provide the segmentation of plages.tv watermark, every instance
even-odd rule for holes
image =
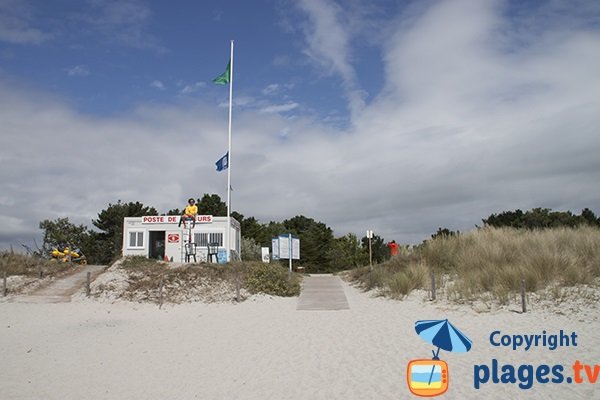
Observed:
[[[552,384],[563,384],[592,385],[597,383],[600,378],[600,365],[577,359],[573,359],[563,363],[552,364],[540,363],[536,364],[524,362],[518,365],[511,363],[504,363],[493,357],[488,363],[475,364],[473,368],[473,388],[477,390],[497,384],[512,385],[521,390],[529,390],[537,385]],[[437,348],[431,359],[415,359],[410,361],[407,367],[407,383],[411,394],[422,397],[434,397],[444,395],[450,389],[450,366],[439,357],[440,349],[455,353],[466,353],[471,349],[473,342],[464,334],[446,319],[444,320],[420,320],[415,323],[415,330],[418,335]],[[489,344],[494,347],[505,349],[510,352],[521,352],[523,356],[533,349],[552,352],[562,348],[574,348],[580,346],[580,339],[576,331],[567,331],[549,332],[545,330],[536,334],[509,334],[499,330],[494,330],[489,335]]]
[[[526,390],[531,389],[537,384],[596,384],[600,374],[600,365],[584,363],[577,359],[561,364],[529,364],[525,363],[520,365],[505,364],[494,358],[487,364],[480,364],[474,365],[473,385],[475,389],[480,389],[483,385],[496,384],[515,384],[519,389]],[[489,339],[490,344],[495,347],[502,347],[514,351],[526,352],[534,348],[543,348],[553,352],[559,348],[566,348],[577,347],[579,343],[577,332],[566,332],[562,330],[556,333],[549,333],[545,330],[540,334],[506,334],[499,330],[491,332]]]

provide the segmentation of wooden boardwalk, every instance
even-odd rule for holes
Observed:
[[[350,309],[340,277],[331,275],[312,275],[304,278],[301,294],[298,299],[297,310],[346,310]]]

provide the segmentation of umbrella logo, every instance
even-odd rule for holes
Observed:
[[[449,371],[447,363],[439,358],[440,348],[450,352],[468,352],[472,345],[472,341],[446,319],[444,320],[424,320],[415,322],[415,330],[417,334],[429,343],[437,347],[437,350],[431,350],[433,355],[432,359],[418,359],[410,361],[407,368],[407,380],[410,391],[417,396],[428,397],[438,396],[446,392],[449,386]]]

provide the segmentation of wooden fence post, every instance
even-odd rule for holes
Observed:
[[[89,297],[91,293],[91,272],[89,271],[87,272],[86,287],[86,296]]]
[[[521,281],[521,292],[522,308],[522,312],[525,313],[526,313],[526,292],[525,281],[523,278]]]
[[[4,297],[6,297],[8,292],[7,283],[7,273],[5,270],[3,273],[3,288],[2,292]]]
[[[43,271],[41,265],[38,265],[38,278],[41,279],[43,278]]]
[[[164,281],[162,276],[160,281],[159,288],[159,309],[161,309],[163,304],[163,295]]]
[[[433,270],[431,272],[431,286],[432,300],[436,300],[436,289],[435,274]]]
[[[236,288],[236,301],[239,302],[241,301],[240,294],[241,281],[240,280],[239,271],[237,271],[236,274],[235,282]]]

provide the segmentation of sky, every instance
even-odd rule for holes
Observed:
[[[473,229],[492,213],[537,207],[577,213],[587,207],[600,215],[600,2],[588,0],[509,1],[505,0],[388,1],[348,0],[167,1],[153,0],[0,0],[0,248],[41,245],[40,221],[68,217],[71,222],[90,226],[101,210],[118,201],[139,201],[163,212],[184,206],[187,198],[215,193],[226,199],[227,173],[216,171],[215,162],[227,152],[229,89],[211,82],[225,70],[234,40],[231,173],[232,209],[265,223],[304,215],[331,226],[336,237],[355,232],[361,238],[368,229],[387,240],[416,245],[442,227],[463,232]]]

